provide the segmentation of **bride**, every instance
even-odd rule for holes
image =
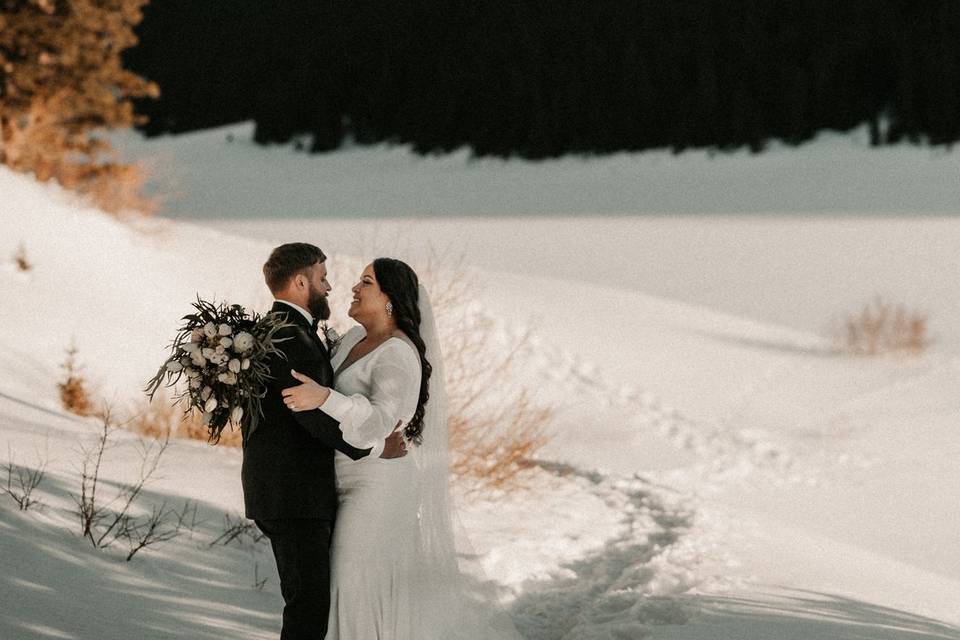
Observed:
[[[412,268],[397,259],[379,258],[365,268],[356,286],[348,315],[360,324],[345,334],[331,363],[335,370],[335,390],[294,372],[303,385],[283,390],[286,405],[296,411],[320,409],[339,421],[344,440],[358,449],[374,448],[370,455],[356,462],[338,452],[335,458],[339,503],[331,546],[331,602],[327,640],[493,640],[519,637],[506,615],[498,612],[490,597],[479,597],[478,587],[460,573],[453,531],[447,460],[447,414],[442,359],[430,301]],[[380,460],[377,449],[391,432],[401,428],[412,454],[394,460]]]

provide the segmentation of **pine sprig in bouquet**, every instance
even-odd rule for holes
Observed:
[[[245,435],[253,430],[262,414],[261,401],[266,393],[270,375],[269,355],[279,353],[276,344],[284,339],[274,337],[278,330],[290,326],[280,315],[248,313],[242,306],[210,303],[199,298],[193,305],[197,312],[183,317],[184,322],[171,345],[171,354],[145,389],[151,400],[161,385],[172,387],[186,377],[187,387],[175,397],[175,402],[185,406],[185,412],[196,411],[202,413],[211,443],[217,443],[224,428],[231,424],[239,426]]]

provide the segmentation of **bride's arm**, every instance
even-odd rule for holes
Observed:
[[[374,448],[372,455],[376,455],[377,449],[383,442],[399,425],[404,417],[409,417],[419,396],[420,380],[420,368],[419,357],[406,345],[397,343],[378,357],[374,364],[371,376],[371,388],[369,397],[359,394],[347,396],[335,390],[330,390],[329,396],[319,409],[340,422],[340,428],[345,442],[359,448],[356,443],[364,442],[369,443],[361,448]]]

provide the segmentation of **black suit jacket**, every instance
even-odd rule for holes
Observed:
[[[292,368],[325,386],[333,386],[333,372],[328,354],[320,339],[302,314],[286,304],[276,302],[270,311],[285,313],[288,321],[294,325],[275,334],[277,338],[288,338],[277,345],[286,357],[272,356],[270,365],[273,378],[262,402],[263,415],[254,431],[245,437],[243,447],[242,479],[246,516],[252,519],[290,519],[333,518],[337,503],[333,450],[339,450],[355,460],[369,454],[370,450],[359,450],[343,441],[338,422],[320,411],[293,412],[284,405],[281,389],[301,384],[290,373]]]

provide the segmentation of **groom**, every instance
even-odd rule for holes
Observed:
[[[262,401],[263,418],[255,429],[243,434],[242,482],[246,514],[270,540],[279,574],[284,605],[281,640],[322,640],[326,633],[330,600],[329,547],[337,504],[334,458],[335,449],[355,460],[371,454],[371,449],[359,450],[343,441],[338,422],[319,410],[292,413],[285,405],[280,391],[300,383],[291,376],[291,368],[326,386],[333,387],[333,373],[327,349],[316,333],[317,323],[331,315],[326,298],[331,288],[326,277],[325,255],[319,248],[303,242],[276,247],[263,267],[266,283],[276,299],[271,311],[284,314],[292,327],[277,332],[278,346],[285,356],[271,358],[271,385]],[[406,455],[399,432],[385,441],[381,458],[393,458]]]

